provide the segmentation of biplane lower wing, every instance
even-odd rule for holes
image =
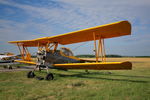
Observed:
[[[99,63],[75,63],[61,64],[54,64],[53,66],[62,68],[71,69],[81,69],[96,70],[127,70],[132,69],[132,65],[131,62],[101,62]]]
[[[107,62],[93,63],[74,63],[60,64],[54,64],[51,66],[57,67],[55,68],[70,69],[81,69],[96,70],[128,70],[132,69],[132,63],[127,61],[128,62]],[[26,61],[18,60],[14,60],[17,62],[31,64],[35,64],[33,65],[37,64],[34,62]]]
[[[15,60],[15,62],[23,63],[27,64],[31,64],[36,65],[36,62],[29,61],[19,60]]]

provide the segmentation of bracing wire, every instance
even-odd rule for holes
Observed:
[[[83,43],[76,47],[71,50],[74,51],[81,47],[82,46],[90,42],[83,42]]]

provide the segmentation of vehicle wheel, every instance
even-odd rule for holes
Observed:
[[[52,73],[48,73],[50,74],[47,74],[45,79],[48,80],[53,80],[54,78],[53,74]]]
[[[10,69],[13,69],[12,66],[7,67]]]
[[[34,72],[31,71],[27,73],[27,78],[31,78],[35,77],[35,76]]]

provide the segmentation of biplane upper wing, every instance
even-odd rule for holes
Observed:
[[[38,38],[36,39],[31,40],[15,41],[11,41],[8,43],[20,43],[24,46],[29,47],[36,47],[40,45],[46,45],[48,43],[58,43],[64,45],[76,43],[88,41],[94,40],[93,35],[94,33],[95,35],[95,39],[97,40],[101,38],[102,39],[117,37],[125,35],[130,35],[131,33],[131,24],[127,21],[121,21],[117,22],[109,24],[98,26],[86,29],[81,30],[68,33],[60,35],[49,37]]]

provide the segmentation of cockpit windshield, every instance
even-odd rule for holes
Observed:
[[[68,48],[63,47],[60,49],[62,53],[66,56],[73,56],[73,55],[72,51]]]

